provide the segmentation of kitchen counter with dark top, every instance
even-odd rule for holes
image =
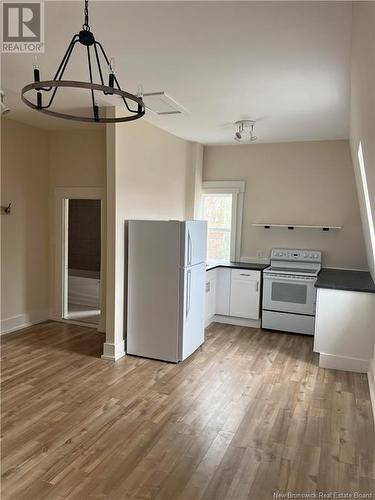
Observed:
[[[269,264],[250,263],[240,262],[235,262],[229,261],[231,262],[213,262],[207,263],[206,267],[206,271],[208,271],[219,267],[239,269],[246,269],[251,270],[262,271],[268,267],[269,267]]]
[[[338,269],[334,269],[322,268],[314,287],[320,288],[342,290],[364,292],[375,293],[375,284],[371,277],[370,273],[365,271],[357,271]]]

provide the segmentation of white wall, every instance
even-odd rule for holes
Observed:
[[[1,331],[12,331],[49,318],[48,227],[49,208],[48,199],[48,167],[47,132],[9,119],[2,119],[1,158],[2,162],[1,181],[1,205],[12,203],[11,216],[1,215]]]
[[[371,242],[371,231],[370,226],[375,220],[375,2],[353,2],[352,54],[351,81],[350,142],[360,204],[369,269],[375,280],[375,241]],[[358,158],[358,149],[360,141],[362,145],[369,199],[371,204],[372,222],[368,216],[365,201],[365,197]]]
[[[172,135],[144,121],[144,119],[130,124],[108,125],[107,130],[107,197],[108,201],[107,214],[107,253],[107,336],[104,348],[104,356],[112,359],[120,357],[124,354],[124,287],[125,281],[124,264],[125,260],[124,249],[124,229],[125,219],[184,219],[188,215],[194,214],[195,189],[199,187],[199,155],[196,145]]]
[[[375,243],[370,236],[374,234],[375,210],[375,2],[353,2],[352,49],[351,74],[351,87],[350,142],[360,204],[362,221],[366,245],[367,258],[370,271],[375,281]],[[362,176],[358,159],[358,149],[360,141],[362,146],[365,169],[365,173],[368,189],[368,199],[371,205],[372,221],[367,210]],[[375,348],[374,355],[370,364],[369,381],[372,397],[374,416],[375,414]],[[375,310],[374,313],[374,324],[375,322]]]
[[[272,247],[301,248],[309,248],[323,250],[323,266],[367,269],[367,265],[355,184],[348,141],[331,141],[217,146],[204,147],[203,180],[246,180],[242,234],[241,257],[257,258],[257,250],[263,250],[268,257]],[[273,228],[267,230],[250,225],[258,222],[265,222],[285,224],[289,223],[313,225],[343,225],[343,230],[326,232],[314,230],[296,229],[292,231]]]

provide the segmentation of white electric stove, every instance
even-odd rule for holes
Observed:
[[[314,285],[321,267],[321,251],[312,250],[273,249],[271,255],[271,266],[263,270],[263,294],[262,317],[262,328],[267,329],[313,335],[315,326],[316,289]]]

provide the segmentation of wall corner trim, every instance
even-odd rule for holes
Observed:
[[[102,359],[116,361],[124,356],[125,356],[125,345],[124,341],[121,342],[116,344],[105,342],[103,345],[103,353],[101,357]]]

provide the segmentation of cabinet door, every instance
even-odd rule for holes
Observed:
[[[210,317],[214,316],[216,312],[216,277],[213,277],[210,281],[210,294],[209,307],[209,311]]]
[[[230,315],[250,319],[259,319],[260,280],[260,276],[258,272],[250,271],[252,272],[246,272],[246,270],[233,270],[232,272],[230,302]]]
[[[205,316],[206,322],[213,317],[216,313],[216,270],[213,270],[206,273],[205,296]]]
[[[230,313],[230,298],[231,276],[231,269],[225,268],[218,268],[217,271],[216,303],[216,314],[228,316]]]

